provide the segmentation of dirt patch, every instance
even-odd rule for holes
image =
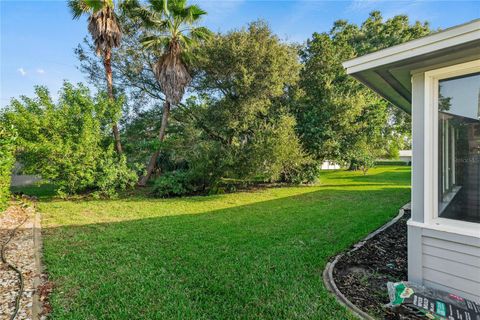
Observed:
[[[421,319],[414,316],[398,315],[383,306],[389,302],[386,284],[388,281],[397,282],[407,279],[407,227],[406,223],[410,216],[410,211],[406,210],[405,214],[395,223],[382,232],[369,239],[362,247],[347,253],[338,260],[333,271],[333,275],[336,285],[342,294],[360,309],[376,318],[392,320],[403,319]]]

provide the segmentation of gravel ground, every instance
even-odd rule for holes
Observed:
[[[20,302],[20,307],[16,319],[32,319],[32,311],[34,288],[34,279],[36,270],[34,244],[34,208],[19,203],[15,203],[7,209],[4,213],[0,213],[0,249],[8,241],[14,229],[23,223],[17,230],[14,236],[6,246],[5,255],[6,261],[17,267],[22,272],[24,280],[24,290]],[[15,302],[20,290],[20,282],[17,273],[10,268],[0,258],[0,319],[10,319],[15,307]]]

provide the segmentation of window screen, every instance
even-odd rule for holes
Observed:
[[[438,104],[439,118],[438,131],[439,137],[438,158],[439,177],[438,181],[439,207],[439,217],[480,223],[480,84],[480,73],[447,79],[439,81],[439,91]]]

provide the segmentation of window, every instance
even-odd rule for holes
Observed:
[[[438,212],[440,217],[471,222],[480,222],[480,72],[459,77],[443,79],[438,82],[438,183]]]

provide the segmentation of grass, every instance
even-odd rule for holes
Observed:
[[[371,170],[366,177],[359,172],[332,171],[321,173],[321,185],[312,187],[289,187],[204,197],[193,197],[174,199],[153,199],[140,196],[114,200],[67,201],[44,198],[38,206],[43,215],[44,259],[50,279],[56,284],[51,299],[54,319],[332,319],[354,319],[326,290],[322,281],[322,272],[330,257],[347,248],[392,218],[410,197],[410,167],[383,166]]]

